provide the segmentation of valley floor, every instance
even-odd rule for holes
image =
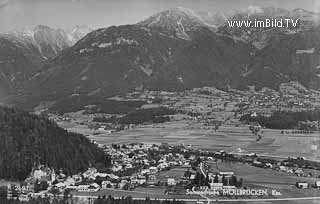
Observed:
[[[221,150],[248,153],[256,153],[262,155],[284,158],[291,157],[304,157],[311,160],[320,161],[320,142],[319,131],[312,134],[281,134],[281,130],[261,129],[262,140],[257,141],[257,136],[253,135],[248,126],[242,125],[222,125],[217,132],[212,128],[199,125],[196,121],[184,120],[180,121],[173,121],[161,124],[144,125],[138,126],[134,129],[111,133],[111,134],[102,132],[98,133],[82,125],[77,124],[73,122],[63,122],[59,124],[68,130],[84,134],[89,138],[96,141],[101,144],[124,143],[144,142],[150,144],[160,144],[162,143],[191,145],[192,147],[204,150],[217,151]]]

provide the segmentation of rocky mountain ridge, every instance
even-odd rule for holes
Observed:
[[[160,12],[134,25],[114,26],[99,29],[91,32],[81,39],[73,46],[58,54],[55,58],[46,61],[39,71],[35,72],[31,80],[20,94],[10,98],[9,103],[29,103],[29,107],[34,107],[44,101],[57,104],[61,101],[72,101],[77,100],[100,101],[112,96],[130,91],[145,89],[170,90],[181,90],[204,86],[213,86],[224,89],[230,87],[240,89],[246,89],[252,85],[258,88],[266,87],[277,89],[280,83],[291,81],[297,81],[309,88],[320,89],[320,76],[319,69],[320,63],[319,44],[320,28],[316,20],[317,14],[300,9],[289,11],[284,9],[266,8],[259,8],[255,7],[235,14],[228,18],[232,20],[248,19],[248,16],[261,19],[280,17],[303,17],[303,26],[289,33],[290,28],[282,30],[270,29],[240,29],[227,27],[221,14],[217,24],[209,22],[205,15],[185,8],[177,8]]]

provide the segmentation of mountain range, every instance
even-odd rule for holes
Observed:
[[[38,71],[45,62],[53,58],[65,49],[70,47],[92,30],[86,26],[78,26],[69,30],[55,29],[43,25],[39,25],[32,29],[14,30],[6,33],[0,34],[0,85],[1,83],[0,92],[0,96],[4,96],[6,94],[18,91],[22,83],[31,79],[34,74]]]
[[[319,14],[299,9],[291,10],[271,8],[249,8],[248,10],[230,14],[212,14],[205,12],[195,12],[189,9],[179,7],[160,12],[136,24],[131,25],[113,26],[92,31],[76,42],[71,40],[65,41],[60,39],[72,39],[60,36],[67,36],[58,31],[55,40],[43,37],[31,44],[44,45],[40,50],[38,46],[19,46],[8,38],[2,38],[7,44],[7,49],[0,48],[0,61],[2,56],[22,60],[6,66],[6,70],[21,74],[23,86],[18,92],[2,101],[8,103],[22,105],[26,108],[33,108],[43,102],[50,104],[56,104],[77,100],[100,101],[112,96],[139,89],[166,90],[181,90],[204,86],[213,86],[224,89],[230,87],[241,89],[246,89],[249,85],[253,85],[258,89],[263,87],[278,88],[279,84],[290,81],[297,81],[308,88],[320,89],[320,37]],[[232,28],[228,26],[227,20],[267,19],[265,18],[286,18],[299,19],[299,28]],[[25,54],[27,49],[34,50],[36,54]],[[5,79],[10,83],[12,76]],[[8,94],[0,89],[0,94]],[[15,38],[20,35],[10,35]],[[7,83],[4,79],[0,83]],[[18,64],[28,65],[22,67]]]

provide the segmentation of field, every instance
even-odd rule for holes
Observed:
[[[232,171],[236,174],[238,178],[244,178],[244,185],[249,188],[262,189],[268,189],[268,193],[270,194],[272,189],[276,189],[277,191],[282,193],[282,196],[275,196],[272,198],[291,198],[314,197],[320,196],[320,190],[316,189],[298,189],[294,187],[295,182],[300,181],[304,181],[312,183],[317,179],[309,178],[297,177],[284,172],[280,172],[269,169],[258,168],[246,164],[238,163],[229,163],[218,161],[219,162],[210,161],[208,163],[211,172],[220,171]],[[196,195],[191,196],[183,195],[165,195],[164,192],[167,187],[139,187],[131,191],[127,191],[116,189],[103,190],[95,193],[81,193],[75,192],[74,195],[87,196],[105,196],[111,195],[115,197],[131,196],[135,198],[143,198],[147,197],[161,199],[168,199],[172,198],[181,199],[191,199],[202,200],[204,199]],[[267,201],[233,202],[230,201],[226,202],[209,202],[212,203],[239,203],[248,204],[252,203],[273,204],[285,204],[293,203],[300,204],[319,203],[319,200],[300,200],[296,201],[293,200],[289,201]],[[169,177],[179,179],[183,174],[186,169],[180,168],[175,168],[168,171],[161,172],[157,177],[161,180],[165,180]],[[226,199],[226,197],[209,197],[214,200],[219,199]],[[187,201],[187,204],[196,203]],[[205,200],[204,203],[208,203]]]
[[[261,136],[261,140],[257,141],[257,136],[253,135],[247,126],[239,124],[226,123],[218,128],[220,129],[216,133],[212,127],[205,126],[196,121],[180,119],[173,121],[161,124],[140,125],[132,129],[109,134],[101,132],[95,132],[89,129],[84,125],[72,122],[64,122],[60,125],[70,130],[84,134],[89,138],[102,144],[123,143],[131,143],[140,142],[152,144],[158,144],[162,143],[191,145],[192,148],[205,150],[216,151],[221,150],[237,152],[259,153],[260,155],[284,158],[291,157],[303,157],[314,160],[320,161],[320,142],[319,133],[309,134],[281,134],[281,130],[262,129]],[[238,178],[243,178],[246,187],[268,189],[270,193],[272,189],[276,189],[282,193],[282,198],[295,197],[309,197],[320,196],[320,191],[315,189],[298,189],[293,186],[298,181],[306,181],[313,184],[317,179],[304,177],[299,177],[286,173],[273,170],[254,167],[246,164],[238,163],[217,163],[213,162],[210,164],[212,172],[219,171],[234,171]],[[131,192],[108,190],[97,193],[100,195],[105,195],[110,194],[116,196],[132,195],[134,197],[154,196],[158,198],[171,198],[163,193],[165,189],[161,188],[147,188],[138,188]],[[184,171],[175,169],[168,172],[164,172],[158,177],[163,180],[169,177],[179,178]],[[300,203],[304,204],[311,203],[320,203],[312,200],[304,201],[300,200],[298,201],[247,202],[241,203],[277,203],[281,204],[288,203]],[[81,116],[82,121],[88,120],[85,116]],[[175,195],[175,198],[186,197],[182,195]],[[320,175],[320,172],[311,172],[315,175]]]
[[[193,148],[197,148],[205,150],[215,151],[219,150],[257,153],[265,155],[269,155],[279,157],[303,157],[314,160],[320,160],[320,141],[319,132],[312,134],[281,134],[281,130],[262,129],[262,139],[257,142],[257,136],[253,135],[247,126],[243,125],[222,125],[216,133],[212,127],[204,126],[195,121],[187,120],[177,120],[161,124],[141,125],[133,129],[109,134],[101,132],[96,132],[90,129],[85,125],[80,125],[81,122],[90,120],[89,116],[79,115],[74,116],[77,122],[60,122],[59,125],[71,131],[81,133],[101,144],[124,143],[142,142],[152,144],[159,144],[165,142],[172,144],[183,144],[187,145],[191,144]]]
[[[316,196],[320,196],[320,190],[308,189],[306,190],[298,189],[294,186],[297,181],[302,181],[310,183],[314,183],[319,179],[307,177],[298,177],[294,175],[284,172],[276,171],[271,169],[267,169],[255,167],[248,164],[229,162],[225,162],[217,161],[219,162],[209,161],[208,164],[212,172],[221,172],[219,171],[228,172],[234,172],[238,179],[243,178],[244,182],[243,186],[247,186],[252,188],[273,189],[279,190],[283,195],[285,197],[291,197]]]

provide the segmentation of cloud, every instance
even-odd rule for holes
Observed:
[[[248,10],[249,13],[252,14],[259,13],[263,13],[263,11],[261,7],[252,5],[249,5]]]
[[[0,0],[0,9],[6,7],[8,4],[9,6],[10,1],[8,0]]]
[[[72,3],[84,2],[86,0],[71,0]]]
[[[316,15],[315,19],[317,23],[318,22],[320,21],[320,2],[316,2],[315,5],[315,9]]]
[[[316,12],[320,13],[320,2],[316,2],[315,5]]]

